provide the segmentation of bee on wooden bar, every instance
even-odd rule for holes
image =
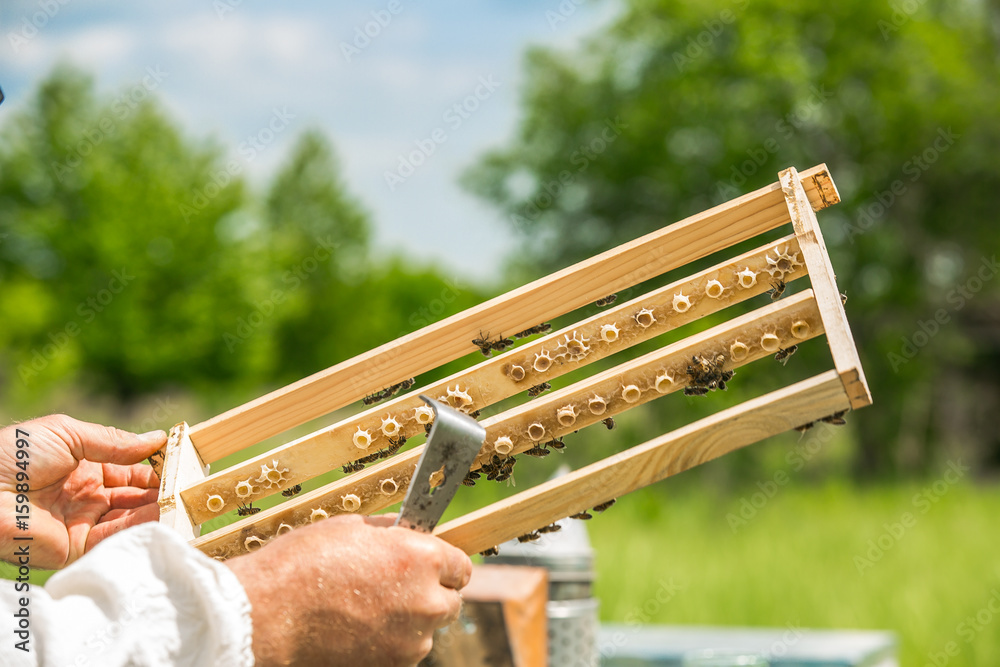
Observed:
[[[560,451],[564,450],[566,446],[562,439],[556,438],[545,444],[545,447],[553,449]]]
[[[281,493],[282,496],[290,498],[300,493],[302,489],[300,483],[293,486],[283,490]]]
[[[520,536],[519,535],[517,539],[519,543],[531,542],[540,539],[541,535],[538,531],[533,531]]]
[[[841,303],[842,301],[842,306],[845,306],[848,298],[846,294],[847,293],[840,293]]]
[[[542,446],[536,445],[536,446],[524,451],[523,454],[529,456],[533,457],[542,458],[549,455],[550,451]]]
[[[691,380],[690,386],[685,388],[684,394],[688,396],[702,396],[707,394],[709,390],[726,389],[726,383],[735,375],[734,371],[722,369],[726,357],[720,353],[712,357],[700,356],[696,355],[692,356],[692,362],[687,369],[687,373]]]
[[[514,335],[514,338],[518,339],[541,333],[545,333],[551,330],[551,325],[548,323],[542,323]]]
[[[485,335],[481,330],[478,338],[473,338],[472,343],[478,347],[483,355],[489,357],[492,347],[492,343],[489,338],[489,331]]]
[[[365,464],[359,460],[347,464],[342,467],[343,472],[349,474],[349,473],[358,472],[364,469]]]
[[[777,301],[783,294],[786,288],[786,283],[780,278],[776,281],[771,282],[772,288],[769,292],[771,301]]]
[[[569,518],[581,520],[589,520],[593,518],[591,514],[587,511],[583,511],[576,514],[570,515]]]
[[[706,387],[693,386],[685,387],[683,392],[685,396],[704,396],[709,393],[709,389]]]
[[[475,410],[475,411],[468,413],[470,417],[474,419],[478,419],[481,415],[482,410],[480,409]]]
[[[383,450],[380,450],[380,458],[386,458],[394,454],[399,451],[399,449],[403,447],[408,440],[405,436],[400,435],[398,438],[387,438],[390,446]]]
[[[802,434],[803,434],[809,430],[814,426],[815,422],[810,422],[803,424],[796,427],[793,429]]]
[[[466,486],[474,486],[476,482],[481,476],[480,472],[474,471],[470,471],[463,479],[462,483]]]
[[[613,430],[616,425],[615,421],[613,417],[608,417],[604,419],[603,418],[602,422],[608,430]]]
[[[424,424],[424,430],[426,435],[429,435],[432,428],[432,423],[427,423],[429,424]]]
[[[509,338],[505,338],[501,335],[498,339],[490,344],[490,348],[494,351],[501,352],[507,348],[513,345],[513,340]]]
[[[836,412],[831,415],[822,418],[820,421],[830,424],[839,426],[846,424],[846,420],[843,418],[847,411],[845,410]]]
[[[602,513],[616,503],[616,499],[612,499],[594,507],[593,510],[595,512]]]
[[[612,294],[597,300],[594,305],[598,307],[605,307],[615,303],[617,298],[617,294]]]
[[[539,528],[537,532],[544,534],[547,533],[552,533],[560,531],[562,528],[562,526],[556,523],[555,523]]]
[[[243,517],[251,516],[261,511],[261,508],[257,508],[253,507],[252,502],[246,505],[242,504],[237,508],[237,515]]]
[[[484,557],[495,556],[499,554],[498,546],[493,546],[479,553],[479,555]]]
[[[782,365],[786,365],[788,360],[797,350],[797,345],[793,345],[789,347],[781,349],[774,355],[774,360],[779,361]]]
[[[529,397],[534,397],[539,395],[542,393],[551,389],[551,384],[548,382],[543,382],[530,388],[527,392]]]

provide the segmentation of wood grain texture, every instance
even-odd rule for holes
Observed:
[[[772,266],[779,252],[801,258],[794,233],[604,311],[521,346],[402,397],[386,401],[328,427],[285,444],[219,472],[181,491],[196,521],[203,522],[236,508],[239,503],[259,500],[382,449],[390,448],[389,438],[380,430],[385,419],[395,419],[400,428],[394,438],[424,434],[423,426],[414,418],[424,406],[417,394],[443,398],[446,403],[448,389],[467,391],[473,402],[461,408],[467,411],[485,408],[541,382],[548,381],[769,290],[779,274],[786,284],[805,275],[805,267],[801,261],[787,272],[777,274]],[[258,484],[263,470],[277,466],[288,469],[280,484]],[[587,353],[576,361],[566,356],[566,344],[571,338],[586,343]],[[550,354],[555,360],[543,373],[532,368],[538,354]],[[366,431],[372,439],[368,447],[360,450],[351,439],[358,429]],[[739,282],[739,272],[749,270],[757,275],[755,284],[744,288]],[[205,499],[214,494],[225,501],[217,511],[208,510]],[[254,491],[238,498],[234,488],[242,480],[250,484]],[[635,319],[642,310],[648,310],[654,322],[644,327]],[[602,339],[602,329],[613,325],[616,339],[609,342]],[[674,299],[680,295],[686,299],[687,309],[679,313],[674,307]],[[713,280],[720,292],[710,297],[706,291]],[[511,377],[513,368],[519,369],[519,381]]]
[[[373,390],[413,377],[475,350],[470,341],[482,331],[511,334],[583,306],[590,302],[787,223],[790,217],[779,182],[773,184],[698,214],[545,277],[275,391],[192,427],[189,434],[204,461],[211,463],[227,455],[356,401]],[[819,165],[801,173],[802,185],[810,207],[821,209],[838,201],[826,165]]]
[[[439,526],[433,533],[469,554],[473,554],[661,480],[745,446],[850,407],[838,374],[834,370],[822,374],[736,406],[640,445]]]
[[[694,355],[726,355],[725,369],[733,369],[775,353],[762,349],[761,340],[766,333],[777,336],[781,348],[823,334],[822,322],[811,289],[777,301],[630,361],[482,421],[487,433],[486,442],[471,469],[477,470],[496,453],[497,440],[503,436],[511,439],[511,455],[533,448],[537,443],[561,436],[659,397],[682,389],[690,383],[686,371]],[[194,545],[209,555],[225,558],[245,553],[248,544],[256,545],[276,534],[283,524],[290,528],[308,523],[317,509],[328,515],[344,513],[343,498],[351,493],[361,501],[359,513],[370,514],[401,501],[424,446],[418,446],[383,462],[219,529],[197,540]],[[571,424],[559,423],[558,412],[567,405],[576,408],[577,417]],[[746,346],[746,356],[735,361],[731,357],[732,346],[738,342]],[[596,414],[589,408],[590,399],[599,396],[605,403],[604,411]],[[624,389],[633,384],[639,394],[626,401]],[[675,380],[656,388],[656,380],[666,373]],[[543,429],[544,437],[532,438],[529,434],[535,424]],[[789,333],[796,322],[804,325],[798,336]],[[386,493],[383,484],[390,479],[394,492]]]
[[[185,539],[192,540],[200,536],[200,525],[192,519],[180,496],[181,489],[205,477],[209,470],[201,460],[189,437],[188,425],[182,422],[171,429],[165,450],[158,501],[160,509],[160,522],[173,529]]]
[[[852,409],[856,409],[870,405],[872,398],[864,373],[836,281],[835,273],[814,211],[794,167],[780,172],[779,178],[792,222],[802,252],[823,320],[835,367],[839,373],[851,402]]]

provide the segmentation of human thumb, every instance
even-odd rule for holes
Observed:
[[[62,415],[60,419],[59,429],[73,456],[78,460],[89,460],[95,462],[128,465],[140,462],[164,446],[167,440],[167,434],[160,429],[142,434],[136,434],[116,428],[81,421]]]

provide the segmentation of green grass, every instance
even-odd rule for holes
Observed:
[[[1000,614],[984,613],[985,626],[959,625],[988,605],[992,590],[1000,593],[1000,561],[996,525],[1000,510],[1000,489],[962,485],[948,486],[935,504],[914,503],[914,496],[930,485],[913,484],[863,488],[832,484],[814,488],[792,480],[764,504],[751,519],[733,529],[726,515],[739,513],[741,498],[760,490],[754,487],[722,497],[697,493],[691,486],[668,496],[663,485],[630,495],[588,525],[597,554],[597,585],[604,621],[691,624],[824,628],[890,629],[899,635],[901,664],[924,665],[930,652],[941,652],[952,641],[960,652],[948,665],[1000,665]],[[883,536],[884,553],[867,564],[854,561],[856,556],[867,559],[871,541]],[[913,517],[896,540],[883,525],[899,523],[906,511]],[[680,591],[664,603],[668,586],[679,585]]]

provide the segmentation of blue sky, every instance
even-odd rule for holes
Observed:
[[[572,0],[444,2],[425,6],[403,0],[344,5],[313,0],[282,5],[244,0],[179,0],[167,3],[112,3],[89,0],[2,0],[0,7],[0,81],[7,96],[0,124],[62,59],[93,73],[101,91],[113,96],[138,84],[150,66],[166,73],[154,92],[190,136],[219,138],[238,156],[237,145],[267,126],[276,108],[295,117],[246,168],[254,182],[262,182],[279,166],[299,131],[319,126],[336,146],[351,190],[371,213],[377,232],[377,249],[403,249],[411,256],[474,279],[496,278],[502,257],[513,248],[513,236],[496,211],[458,188],[456,177],[486,149],[502,145],[516,130],[524,48],[531,44],[567,49],[612,17],[616,6],[609,1],[577,7]],[[402,182],[386,183],[385,172],[399,169],[399,160],[437,136],[434,152]],[[549,19],[561,6],[568,17],[554,26]],[[358,37],[366,29],[375,37]]]

